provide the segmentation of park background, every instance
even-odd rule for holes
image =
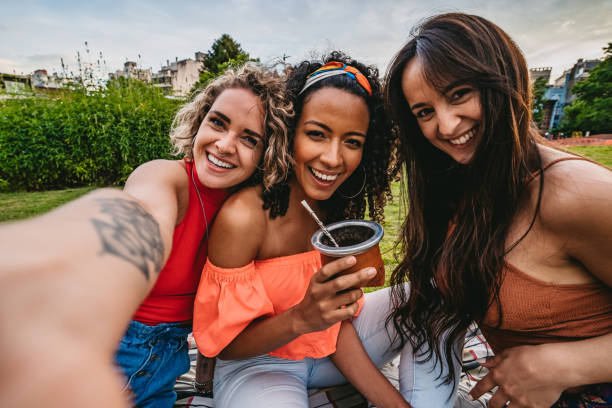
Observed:
[[[461,11],[486,16],[511,34],[525,54],[533,75],[534,103],[534,125],[552,143],[612,167],[612,2],[595,0],[576,2],[551,0],[536,2],[521,0],[513,2],[470,0],[430,2],[426,5],[403,1],[282,2],[239,0],[224,2],[183,2],[172,5],[157,1],[91,2],[86,5],[71,1],[48,2],[26,1],[4,6],[0,21],[0,157],[0,221],[17,220],[41,214],[98,187],[113,186],[120,188],[129,174],[142,162],[158,158],[172,158],[168,135],[173,115],[197,90],[226,69],[253,59],[281,71],[291,64],[338,48],[365,62],[376,65],[383,75],[392,56],[409,36],[411,26],[438,12]],[[399,205],[399,183],[393,185],[395,199],[386,209],[385,237],[382,247],[388,272],[396,265],[391,250],[404,216]]]

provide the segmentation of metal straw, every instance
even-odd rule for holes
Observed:
[[[325,227],[318,217],[305,200],[302,200],[301,203],[315,220],[323,232],[331,241],[335,246],[335,247],[339,247],[338,243],[336,242],[330,233]]]

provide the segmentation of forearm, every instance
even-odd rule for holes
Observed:
[[[556,372],[563,372],[562,378],[565,388],[569,388],[589,384],[612,382],[612,332],[602,336],[580,341],[557,343],[552,343],[544,345],[546,352],[556,363],[559,368]]]
[[[122,331],[129,318],[148,292],[167,256],[168,238],[163,238],[158,224],[132,197],[120,191],[107,189],[97,191],[43,216],[22,222],[6,224],[0,227],[0,279],[1,303],[17,317],[25,321],[40,319],[42,324],[66,328],[66,318],[74,319],[74,329],[85,326],[93,332],[91,338],[109,338],[109,328],[114,335]],[[85,325],[93,316],[97,323]]]
[[[337,343],[337,351],[330,357],[336,366],[343,374],[374,406],[381,407],[411,407],[395,388],[382,374],[368,356],[352,324],[348,321],[343,320]]]
[[[3,334],[0,339],[5,358],[0,374],[0,378],[12,378],[15,384],[9,389],[2,386],[4,397],[17,396],[45,399],[44,393],[40,393],[41,387],[50,387],[59,378],[71,378],[78,383],[84,370],[98,372],[106,385],[119,382],[112,368],[111,360],[119,339],[134,311],[147,294],[167,256],[168,238],[163,238],[157,223],[141,206],[125,193],[115,190],[101,190],[86,196],[41,217],[0,226],[0,327]],[[37,378],[35,393],[30,388],[33,378]],[[81,359],[74,362],[70,357],[77,354]],[[74,386],[66,381],[66,391]]]
[[[294,309],[290,309],[280,314],[259,320],[254,321],[237,336],[217,357],[227,360],[241,359],[248,358],[265,354],[285,345],[304,333],[297,323],[297,320],[294,315]]]

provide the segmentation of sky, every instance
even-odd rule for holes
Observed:
[[[85,63],[96,63],[99,59],[102,72],[112,72],[122,68],[125,60],[136,61],[141,68],[152,68],[155,73],[169,60],[193,58],[196,51],[207,52],[215,39],[225,33],[229,34],[253,57],[258,57],[263,63],[274,63],[285,57],[286,62],[295,63],[334,49],[339,49],[368,64],[375,64],[383,73],[394,55],[410,37],[410,28],[428,16],[444,12],[458,11],[481,15],[499,25],[516,41],[526,57],[529,67],[553,67],[551,78],[555,79],[579,59],[603,58],[603,47],[612,41],[612,0],[429,0],[423,1],[401,0],[300,0],[238,0],[160,1],[154,0],[98,1],[72,1],[0,0],[0,73],[30,74],[37,69],[46,69],[49,73],[62,71],[61,58],[69,71],[78,72],[77,51]]]

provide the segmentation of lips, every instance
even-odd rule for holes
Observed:
[[[449,139],[448,141],[452,144],[456,146],[459,146],[467,144],[470,140],[472,140],[476,133],[476,129],[475,127],[463,134],[463,135],[453,139]]]
[[[224,161],[209,153],[207,153],[207,157],[208,161],[217,167],[225,169],[231,169],[236,167],[236,166],[228,162]]]
[[[309,167],[310,172],[314,176],[316,180],[322,183],[329,184],[333,183],[338,177],[339,177],[340,173],[336,173],[328,174],[322,172],[311,167]]]

